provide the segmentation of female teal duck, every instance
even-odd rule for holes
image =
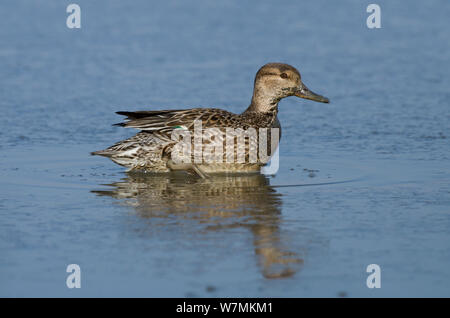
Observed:
[[[289,65],[280,63],[269,63],[260,68],[255,77],[253,96],[249,107],[242,114],[235,114],[222,109],[210,108],[197,108],[181,110],[140,111],[130,112],[117,112],[118,114],[127,116],[128,121],[115,125],[134,128],[142,130],[137,134],[129,139],[121,141],[106,149],[94,152],[91,154],[104,156],[109,158],[116,163],[126,167],[130,170],[143,170],[149,172],[167,172],[175,170],[194,171],[203,177],[208,173],[225,172],[257,172],[266,162],[258,159],[254,162],[226,162],[222,160],[215,162],[208,161],[188,163],[175,163],[171,158],[171,153],[177,141],[172,138],[172,133],[176,130],[180,129],[194,132],[195,124],[200,122],[202,129],[214,128],[219,129],[231,128],[236,129],[244,129],[253,128],[257,131],[264,128],[281,128],[277,117],[279,100],[289,96],[295,96],[320,102],[329,103],[329,99],[312,92],[302,83],[300,74],[297,69]],[[249,151],[249,141],[247,141],[245,151]],[[274,152],[270,151],[269,156]]]

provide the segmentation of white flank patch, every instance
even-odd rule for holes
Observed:
[[[120,156],[131,156],[137,152],[138,148],[132,148],[132,149],[125,151],[121,153],[120,152]]]

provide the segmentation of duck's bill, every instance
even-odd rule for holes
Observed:
[[[302,87],[298,89],[295,93],[295,96],[302,98],[311,100],[324,103],[329,103],[329,99],[325,97],[315,93],[308,89],[306,86],[302,85]]]

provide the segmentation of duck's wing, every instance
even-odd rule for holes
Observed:
[[[194,128],[194,121],[198,120],[202,122],[202,128],[223,127],[234,127],[239,126],[240,122],[239,115],[221,109],[209,108],[192,108],[194,109],[178,110],[144,111],[138,111],[132,112],[120,111],[116,114],[127,116],[127,121],[114,125],[125,127],[135,128],[145,131],[158,131],[162,132],[171,130],[182,127],[191,130]]]

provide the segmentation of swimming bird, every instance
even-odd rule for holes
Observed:
[[[258,172],[267,161],[259,158],[253,161],[249,160],[249,152],[253,150],[250,135],[245,141],[245,160],[228,162],[223,157],[207,160],[177,161],[172,158],[171,154],[179,139],[173,138],[172,133],[194,133],[194,139],[190,134],[190,141],[194,142],[196,123],[201,124],[202,132],[208,129],[217,129],[222,133],[227,128],[246,130],[255,129],[258,137],[262,129],[282,129],[277,117],[279,101],[286,97],[293,96],[329,104],[329,99],[311,91],[303,84],[300,73],[295,67],[281,63],[268,63],[259,69],[255,77],[253,94],[250,105],[243,113],[237,114],[219,108],[200,108],[169,110],[135,111],[119,111],[117,114],[126,116],[128,121],[114,125],[139,129],[139,133],[128,139],[119,142],[104,150],[94,152],[90,154],[108,157],[117,164],[127,167],[128,171],[141,170],[148,172],[168,172],[178,170],[194,172],[202,177],[206,177],[209,173],[232,172]],[[270,158],[277,146],[275,143],[267,153]],[[271,130],[265,138],[270,143]],[[210,139],[205,144],[210,144],[215,139]],[[200,141],[205,141],[204,134]],[[203,143],[200,149],[205,149]],[[224,139],[217,139],[224,143]]]

